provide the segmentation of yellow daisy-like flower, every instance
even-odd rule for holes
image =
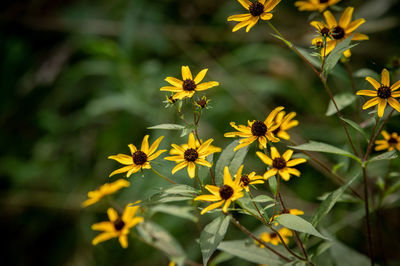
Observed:
[[[255,172],[251,172],[250,174],[242,174],[242,173],[244,166],[245,165],[241,165],[238,170],[238,171],[235,176],[235,180],[238,179],[240,179],[240,181],[239,185],[247,191],[245,192],[249,192],[249,186],[252,185],[259,184],[263,184],[264,182],[263,177],[258,175],[257,176]]]
[[[205,201],[216,202],[203,209],[201,212],[201,215],[207,212],[217,208],[223,205],[222,211],[225,213],[227,212],[228,208],[232,202],[244,196],[242,191],[243,189],[240,183],[241,177],[238,178],[240,169],[237,173],[234,182],[227,166],[225,166],[224,171],[223,182],[223,186],[219,187],[212,185],[206,185],[205,188],[212,194],[206,195],[200,195],[193,200],[198,201]]]
[[[248,126],[242,125],[236,126],[235,122],[231,122],[230,125],[238,131],[236,132],[229,132],[224,134],[225,137],[235,137],[237,136],[242,138],[239,142],[240,144],[234,148],[234,151],[249,145],[258,139],[260,148],[262,149],[267,147],[267,141],[278,142],[280,138],[276,138],[273,133],[280,125],[275,121],[275,118],[278,113],[285,108],[283,107],[277,107],[269,114],[267,118],[263,121],[258,120],[248,121]]]
[[[271,243],[271,244],[276,246],[281,243],[281,241],[277,234],[273,232],[271,233],[265,232],[260,235],[261,240],[262,240],[267,243]],[[285,244],[288,244],[289,242],[289,238],[287,237],[291,237],[293,234],[289,229],[285,228],[281,228],[278,232],[281,236]],[[265,248],[265,246],[264,245],[260,245],[261,248]]]
[[[261,152],[256,153],[259,158],[266,164],[272,167],[271,169],[264,173],[263,178],[267,179],[277,174],[281,177],[286,181],[290,180],[290,175],[300,176],[300,171],[292,167],[302,163],[306,162],[306,158],[298,158],[291,160],[290,159],[293,153],[293,150],[286,150],[281,157],[279,153],[275,147],[271,147],[271,158]]]
[[[140,150],[137,149],[135,145],[129,144],[128,146],[131,152],[131,156],[123,154],[114,155],[107,157],[117,161],[122,164],[127,165],[127,166],[121,168],[114,171],[109,175],[110,177],[116,174],[127,172],[127,177],[130,177],[130,175],[137,172],[142,169],[151,169],[150,161],[154,160],[161,154],[167,150],[160,150],[156,152],[157,149],[164,136],[159,137],[150,147],[148,141],[149,135],[146,135],[143,139]]]
[[[396,149],[399,151],[400,151],[400,135],[399,137],[398,133],[394,132],[390,134],[386,131],[383,130],[381,133],[384,138],[383,140],[379,140],[375,141],[375,143],[377,146],[375,148],[376,151],[381,151],[386,149],[389,151]]]
[[[86,207],[94,204],[98,202],[104,196],[112,194],[121,189],[125,187],[129,187],[130,183],[124,179],[120,179],[116,181],[111,183],[107,183],[103,185],[98,189],[93,191],[88,192],[88,195],[89,199],[88,199],[82,203],[82,207]]]
[[[176,100],[180,99],[181,100],[185,98],[191,98],[196,91],[203,91],[219,85],[219,83],[215,81],[211,81],[202,83],[200,83],[204,78],[208,70],[209,69],[204,69],[199,72],[194,79],[190,70],[188,66],[182,66],[181,73],[182,71],[182,80],[177,79],[173,77],[167,77],[165,80],[173,86],[165,86],[159,89],[162,91],[169,91],[175,93],[172,97],[172,99]]]
[[[325,11],[323,14],[327,24],[319,21],[312,21],[310,24],[318,30],[322,35],[325,32],[330,36],[326,38],[326,49],[321,49],[321,56],[328,55],[336,46],[340,42],[352,35],[354,31],[365,22],[365,19],[361,18],[351,22],[352,16],[354,9],[353,7],[347,7],[343,13],[338,24],[333,14],[329,11]],[[359,33],[354,33],[352,41],[368,40],[370,38],[367,35]],[[312,44],[315,45],[322,42],[322,37],[317,37],[312,40]],[[351,55],[350,51],[346,50],[344,54],[347,58]]]
[[[298,125],[300,123],[296,120],[292,119],[296,116],[296,112],[292,112],[286,115],[285,111],[280,111],[275,118],[275,122],[280,126],[274,130],[273,134],[280,138],[287,140],[289,140],[290,136],[286,131]]]
[[[247,26],[246,31],[247,32],[257,23],[259,19],[266,20],[270,20],[274,16],[270,13],[281,0],[261,0],[253,2],[246,0],[237,0],[245,9],[249,11],[249,13],[243,14],[233,15],[227,18],[228,21],[233,21],[240,22],[232,29],[232,33],[244,27]]]
[[[317,11],[321,12],[323,11],[330,6],[334,5],[339,2],[341,1],[339,0],[309,0],[305,1],[297,1],[295,2],[295,6],[298,7],[299,11]]]
[[[130,206],[132,203],[129,203],[125,208],[123,213],[121,217],[120,217],[115,209],[111,208],[107,210],[109,221],[100,222],[92,225],[91,230],[104,231],[93,239],[92,244],[96,245],[101,242],[108,240],[112,238],[118,238],[119,242],[123,248],[128,248],[128,243],[127,236],[131,228],[135,226],[139,223],[143,221],[143,217],[134,216],[139,208],[139,206]],[[133,203],[135,204],[139,203],[140,201]]]
[[[395,91],[400,88],[400,80],[395,83],[390,87],[390,78],[389,73],[387,69],[383,69],[381,75],[381,81],[380,83],[371,77],[366,77],[366,80],[374,87],[375,91],[371,90],[361,90],[357,92],[357,95],[361,95],[374,97],[365,103],[362,108],[367,109],[373,106],[378,105],[378,116],[382,118],[387,103],[396,110],[400,113],[400,105],[399,101],[394,98],[400,97],[400,91]]]
[[[208,167],[212,166],[206,159],[207,156],[213,153],[222,151],[217,147],[210,145],[213,141],[213,139],[209,139],[201,144],[198,141],[197,144],[193,133],[191,133],[188,140],[188,144],[184,144],[180,146],[175,144],[170,144],[173,148],[170,150],[170,154],[175,156],[164,157],[165,160],[175,161],[177,164],[172,170],[172,174],[174,174],[178,171],[186,167],[187,167],[187,171],[190,178],[195,178],[196,164],[202,165]]]
[[[208,100],[206,96],[203,96],[202,98],[196,101],[195,100],[195,105],[201,109],[207,108],[208,104],[210,100],[209,98]]]

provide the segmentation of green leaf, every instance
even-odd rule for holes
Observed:
[[[200,244],[203,260],[203,265],[207,265],[208,260],[217,248],[220,243],[224,238],[228,228],[230,219],[229,216],[225,216],[221,215],[210,223],[206,225],[202,232],[200,236]]]
[[[349,152],[328,144],[320,142],[310,141],[309,143],[303,144],[296,146],[288,146],[291,148],[298,150],[309,151],[313,151],[327,153],[336,154],[346,156],[355,160],[361,163],[361,161],[358,157],[353,154]]]
[[[293,44],[287,40],[276,34],[272,33],[270,33],[272,36],[282,41],[289,47],[293,47]]]
[[[253,199],[251,200],[254,202],[269,202],[274,201],[274,199],[266,195],[260,195],[258,196],[257,196]]]
[[[348,124],[353,128],[362,134],[366,141],[368,141],[368,136],[364,130],[355,122],[349,119],[346,119],[341,117],[340,119],[341,119]]]
[[[239,140],[235,140],[226,147],[222,152],[216,164],[215,170],[215,174],[217,185],[221,185],[222,184],[224,168],[225,166],[229,166],[229,170],[232,176],[236,173],[240,166],[243,162],[245,157],[247,154],[249,147],[249,146],[244,147],[235,152],[235,151],[232,150],[238,145],[239,145]]]
[[[277,189],[277,181],[275,176],[273,176],[268,179],[269,186],[273,195],[276,195]]]
[[[146,243],[164,252],[169,258],[174,258],[175,262],[183,261],[186,257],[185,253],[181,246],[173,236],[169,234],[170,233],[160,226],[150,221],[145,221],[141,223],[136,227],[139,234]]]
[[[377,80],[380,80],[380,75],[374,71],[370,69],[366,68],[362,68],[354,72],[354,77],[359,78],[367,78],[365,77],[369,76]]]
[[[385,197],[393,193],[399,189],[400,187],[400,180],[399,180],[391,186],[389,188],[385,193],[384,197]]]
[[[210,168],[206,166],[203,166],[199,165],[198,168],[198,172],[200,180],[204,183],[205,182],[207,177],[209,176],[210,172]],[[213,164],[213,155],[215,154],[211,154],[206,159],[212,166]]]
[[[289,214],[281,214],[275,218],[276,221],[283,226],[296,231],[301,232],[307,233],[321,238],[329,240],[328,238],[322,235],[314,228],[312,224],[300,217],[295,215]]]
[[[317,53],[316,54],[318,57],[317,57],[310,55],[309,51],[305,49],[300,47],[296,47],[296,48],[311,64],[316,67],[320,68],[321,66],[321,61],[318,59],[319,55],[321,54]]]
[[[334,241],[334,243],[329,250],[335,262],[335,265],[358,266],[363,265],[368,265],[370,264],[370,260],[364,255],[356,251],[337,241]]]
[[[188,206],[180,206],[172,205],[160,204],[151,208],[150,210],[152,214],[159,212],[169,214],[178,217],[190,220],[194,222],[198,222],[198,218],[192,213],[193,209],[192,207]]]
[[[257,210],[254,205],[254,203],[255,203],[261,214],[265,216],[264,213],[263,209],[257,202],[253,202],[250,197],[246,194],[245,196],[237,200],[237,202],[239,205],[244,211],[243,213],[248,214],[259,217],[260,216]],[[268,217],[264,217],[264,218],[269,219]]]
[[[357,96],[355,94],[349,93],[342,93],[334,96],[334,99],[336,103],[339,110],[341,110],[350,105],[357,99]],[[325,115],[328,116],[330,116],[337,113],[336,107],[332,101],[330,101]]]
[[[197,193],[200,192],[192,187],[185,185],[173,185],[168,187],[160,189],[154,194],[152,195],[147,199],[142,202],[141,205],[145,205],[147,206],[151,205],[155,205],[163,203],[181,201],[189,200],[193,199],[193,195],[199,194]]]
[[[190,125],[187,125],[184,127],[180,136],[181,137],[185,136],[191,133],[191,132],[197,128],[197,126],[192,124],[188,124]]]
[[[383,160],[390,160],[394,159],[398,157],[397,152],[396,150],[391,150],[393,151],[389,151],[376,156],[366,162],[366,165],[372,162]]]
[[[354,34],[337,44],[330,54],[326,57],[325,65],[323,70],[326,78],[329,74],[334,68],[342,56],[343,52],[357,45],[358,44],[349,45]]]
[[[270,266],[276,266],[281,265],[285,262],[281,261],[278,256],[265,248],[260,248],[256,246],[252,243],[248,241],[244,240],[236,240],[232,241],[225,241],[221,243],[218,247],[218,249],[248,261],[259,264],[266,264]]]
[[[157,129],[174,130],[182,130],[186,127],[185,126],[176,124],[160,124],[158,125],[157,125],[150,127],[146,128],[149,129]]]
[[[326,216],[347,189],[359,176],[359,173],[355,176],[348,182],[347,183],[329,194],[326,198],[320,205],[316,211],[311,219],[311,224],[315,227],[319,224],[322,219]]]

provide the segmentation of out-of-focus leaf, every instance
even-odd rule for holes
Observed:
[[[274,201],[274,199],[266,195],[261,195],[257,196],[253,199],[251,200],[254,202],[258,202],[262,203],[263,202],[267,202]]]
[[[334,242],[334,243],[329,250],[331,252],[332,256],[336,263],[336,265],[357,266],[364,265],[368,265],[370,264],[370,260],[364,255],[350,248],[339,242],[335,241]]]
[[[268,179],[269,186],[271,190],[271,191],[273,194],[274,196],[277,192],[277,181],[275,176],[273,176]]]
[[[265,264],[270,266],[281,265],[284,263],[279,257],[267,249],[265,248],[260,248],[249,242],[245,240],[236,240],[232,241],[225,241],[220,243],[218,249],[248,261],[259,264]]]
[[[204,182],[209,175],[210,173],[210,168],[208,167],[199,165],[198,168],[198,172],[200,180],[204,183]],[[213,164],[213,155],[215,154],[210,154],[206,159],[212,166]]]
[[[192,124],[188,124],[190,125],[186,125],[182,130],[182,132],[180,136],[182,137],[187,135],[197,128],[198,127]]]
[[[155,205],[163,203],[189,200],[193,199],[194,195],[197,195],[199,191],[195,189],[192,187],[185,185],[181,185],[177,184],[179,185],[174,185],[164,188],[162,188],[154,194],[147,199],[140,203],[142,205]]]
[[[350,45],[353,35],[352,35],[347,38],[341,42],[337,44],[330,54],[326,57],[325,65],[323,70],[326,78],[334,68],[339,61],[342,56],[343,52],[357,45],[358,44],[354,44]]]
[[[363,68],[358,70],[353,73],[354,77],[359,78],[364,78],[368,76],[369,76],[377,80],[381,79],[380,78],[380,75],[374,71],[370,69],[366,68]]]
[[[321,238],[329,240],[330,239],[322,235],[316,230],[312,224],[300,217],[295,215],[289,214],[281,214],[275,218],[276,221],[283,226],[296,231],[301,232],[307,233]]]
[[[341,110],[350,105],[355,101],[357,97],[355,94],[349,93],[341,93],[343,94],[338,94],[334,96],[334,99],[336,103],[339,110]],[[327,116],[330,116],[337,113],[336,107],[332,101],[330,101],[326,113]]]
[[[372,162],[383,160],[390,160],[394,159],[398,157],[397,152],[396,150],[391,150],[393,151],[389,151],[376,156],[372,158],[366,162],[365,163],[366,165]]]
[[[153,126],[146,128],[149,129],[157,129],[174,130],[181,130],[185,129],[185,126],[176,124],[161,124]]]
[[[261,214],[265,216],[263,209],[258,202],[253,202],[249,196],[247,195],[245,195],[245,196],[239,199],[238,199],[237,203],[240,205],[243,210],[243,213],[252,215],[253,216],[260,216],[254,204],[256,204],[257,207]],[[265,219],[269,219],[269,217],[264,217]]]
[[[238,144],[239,146],[239,140],[235,140],[226,147],[222,152],[216,164],[215,170],[215,174],[217,185],[221,185],[222,184],[224,168],[225,166],[229,166],[229,170],[232,176],[236,173],[243,161],[248,152],[249,146],[244,147],[235,152],[234,149]]]
[[[296,146],[291,146],[289,147],[298,150],[313,151],[327,153],[336,154],[346,156],[355,160],[361,163],[361,161],[358,157],[353,154],[349,152],[336,147],[325,143],[319,142],[310,141],[309,143],[303,144]]]
[[[192,213],[193,209],[192,207],[188,206],[181,206],[171,205],[161,204],[153,207],[151,207],[151,213],[155,213],[159,212],[168,214],[186,219],[188,219],[194,222],[198,222],[198,218]]]
[[[176,261],[183,261],[186,257],[185,253],[181,246],[173,236],[169,234],[170,233],[160,226],[150,221],[146,221],[141,223],[136,227],[139,234],[146,243],[164,252],[169,258],[173,258],[175,262]]]
[[[340,118],[356,130],[362,134],[366,141],[368,141],[368,137],[366,133],[358,124],[353,121],[349,119],[342,118]]]
[[[215,219],[210,223],[206,226],[204,228],[200,236],[200,244],[203,260],[203,265],[207,265],[208,260],[217,248],[220,243],[224,238],[228,228],[230,217],[222,215]]]

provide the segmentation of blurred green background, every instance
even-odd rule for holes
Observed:
[[[107,182],[109,173],[121,165],[106,158],[110,155],[129,152],[127,143],[139,144],[145,134],[151,134],[151,141],[161,134],[166,136],[160,147],[169,149],[169,143],[186,143],[186,137],[180,139],[179,132],[151,131],[145,128],[162,123],[181,123],[173,109],[164,108],[165,94],[158,89],[166,85],[165,76],[179,76],[181,65],[189,65],[195,74],[203,68],[210,69],[205,79],[220,81],[220,86],[206,91],[213,108],[205,112],[200,123],[200,135],[204,138],[215,138],[215,145],[223,148],[233,140],[223,138],[223,132],[231,131],[230,120],[242,124],[254,119],[263,120],[271,109],[280,105],[298,113],[299,126],[290,131],[299,144],[309,139],[346,147],[346,139],[336,116],[325,116],[329,100],[316,76],[292,53],[269,34],[270,30],[265,23],[258,23],[247,35],[243,30],[232,34],[234,24],[226,21],[227,16],[245,11],[235,0],[212,1],[208,0],[179,1],[175,0],[53,1],[43,0],[23,1],[4,1],[0,14],[0,121],[1,125],[0,182],[1,224],[5,246],[3,253],[11,265],[168,265],[168,258],[158,251],[130,238],[128,249],[123,250],[115,239],[93,247],[90,242],[97,233],[90,230],[90,224],[106,219],[105,211],[109,204],[105,201],[85,209],[79,207],[88,192]],[[354,17],[368,20],[359,30],[371,37],[354,48],[350,64],[356,75],[357,89],[365,89],[369,86],[362,77],[364,67],[378,72],[388,66],[397,81],[400,77],[395,56],[400,56],[399,20],[400,2],[395,0],[342,1],[341,7],[356,6]],[[301,166],[302,176],[290,180],[283,188],[289,207],[303,209],[307,220],[318,205],[317,197],[338,187],[309,164]],[[358,252],[366,254],[363,218],[355,212],[363,207],[353,203],[340,203],[323,225],[337,225],[336,237]],[[273,23],[295,44],[308,49],[315,33],[309,22],[314,15],[296,10],[292,1],[282,1],[275,10]],[[397,198],[393,198],[394,208],[383,209],[378,220],[383,224],[383,244],[376,247],[379,261],[392,263],[398,260],[400,215]],[[179,241],[193,261],[201,261],[195,224],[187,220],[157,213],[152,220],[169,230]],[[117,195],[117,200],[121,205],[147,197],[155,192],[155,188],[168,185],[149,170],[143,177],[137,173],[130,178],[131,186]],[[329,82],[335,93],[353,92],[344,67],[339,66]],[[322,158],[332,165],[342,163],[339,173],[348,179],[354,171],[343,159],[330,156]],[[261,173],[265,168],[255,155],[254,146],[245,161],[247,170],[254,169]],[[371,166],[372,179],[384,176],[387,162]],[[154,167],[168,176],[174,164],[158,159]],[[399,116],[394,116],[386,127],[388,131],[400,131]],[[171,177],[178,182],[192,184],[184,170]],[[231,226],[229,235],[232,240],[246,237]],[[343,110],[346,117],[354,118],[356,104]],[[224,263],[228,265],[247,265],[244,260],[234,259]],[[258,224],[244,216],[243,222],[254,229]],[[367,111],[362,111],[364,124],[368,126]],[[340,258],[332,258],[333,264],[340,265]],[[399,172],[398,158],[393,168]],[[202,217],[201,224],[207,224],[208,218]]]

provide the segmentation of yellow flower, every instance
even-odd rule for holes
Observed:
[[[240,181],[239,185],[243,188],[248,192],[249,192],[249,185],[261,184],[264,183],[263,177],[258,175],[257,176],[255,172],[251,172],[250,174],[242,174],[243,169],[244,165],[241,165],[238,170],[238,171],[235,176],[235,180],[238,179],[240,179]]]
[[[329,31],[329,37],[326,38],[326,49],[321,49],[321,56],[328,55],[336,46],[340,42],[352,35],[354,31],[361,25],[366,22],[363,18],[355,20],[351,23],[352,16],[354,9],[353,7],[347,7],[343,13],[338,24],[333,14],[329,11],[325,11],[323,14],[326,20],[326,24],[322,22],[318,21],[312,21],[310,24],[314,27],[321,33]],[[370,38],[367,35],[359,33],[354,33],[352,41],[368,40]],[[317,37],[312,40],[312,44],[315,45],[323,40],[321,37]],[[351,55],[350,51],[346,50],[344,54],[347,58]]]
[[[295,209],[290,209],[285,211],[283,210],[278,214],[277,214],[270,218],[270,222],[272,222],[276,219],[275,218],[282,214],[290,214],[295,215],[297,216],[302,215],[305,213],[301,210]],[[273,225],[277,226],[278,224],[278,222],[274,222],[276,223]]]
[[[245,9],[249,11],[249,13],[243,14],[233,15],[227,18],[228,21],[233,21],[240,22],[233,28],[232,32],[235,32],[243,27],[247,26],[246,31],[247,32],[257,23],[259,19],[266,20],[270,20],[274,16],[270,13],[281,0],[261,0],[253,2],[246,0],[237,0]]]
[[[122,164],[127,165],[127,166],[121,168],[114,171],[109,175],[110,177],[116,174],[127,172],[127,177],[130,177],[130,175],[137,172],[142,169],[151,169],[150,161],[154,160],[161,154],[167,150],[162,150],[156,151],[159,145],[163,138],[163,136],[159,137],[150,147],[148,141],[149,135],[146,135],[143,139],[140,151],[133,144],[129,144],[128,146],[131,152],[131,156],[123,154],[121,154],[110,156],[107,158],[115,160]]]
[[[395,83],[390,87],[390,78],[389,73],[387,69],[383,69],[381,75],[381,84],[372,77],[366,77],[366,80],[374,87],[375,91],[371,90],[361,90],[357,92],[357,95],[361,95],[374,97],[365,103],[362,108],[367,109],[375,105],[378,105],[378,116],[382,118],[387,103],[400,113],[400,105],[399,101],[394,98],[400,97],[400,91],[395,92],[400,86],[400,80]]]
[[[376,146],[375,149],[377,151],[388,149],[388,151],[393,151],[391,150],[398,149],[396,150],[400,151],[400,135],[399,137],[398,133],[394,132],[391,134],[383,130],[381,134],[383,135],[384,139],[375,141]]]
[[[135,216],[136,213],[140,206],[130,206],[132,203],[129,203],[125,208],[123,213],[120,218],[117,211],[110,207],[107,211],[109,221],[100,222],[92,225],[92,230],[101,231],[104,231],[93,239],[92,244],[94,245],[112,238],[118,238],[119,242],[123,248],[128,248],[128,243],[127,236],[131,228],[135,226],[139,223],[143,221],[143,217],[139,217]],[[134,203],[135,204],[139,203],[140,201]]]
[[[273,245],[277,245],[282,242],[281,241],[277,234],[273,232],[271,233],[265,232],[260,235],[261,240],[262,240],[267,243],[271,243]],[[289,229],[285,228],[281,228],[278,232],[281,236],[285,244],[288,244],[289,242],[288,236],[289,237],[293,235],[291,231]],[[265,246],[260,244],[261,248],[265,248]]]
[[[93,191],[88,192],[88,195],[89,199],[88,199],[82,203],[82,207],[86,207],[94,204],[98,202],[104,196],[112,194],[121,189],[124,187],[129,187],[130,185],[131,184],[127,181],[122,179],[120,179],[116,181],[111,183],[107,183],[103,185],[98,189]]]
[[[320,12],[324,11],[327,8],[332,5],[334,5],[339,2],[341,1],[339,0],[308,0],[304,1],[297,1],[295,2],[295,6],[298,7],[299,11],[314,11],[318,10]]]
[[[278,143],[279,139],[275,137],[273,133],[279,126],[274,120],[278,112],[284,109],[284,107],[277,107],[267,117],[264,122],[259,120],[248,121],[248,126],[242,125],[237,126],[233,121],[229,124],[238,131],[236,132],[229,132],[224,134],[225,137],[234,137],[238,136],[243,138],[239,142],[240,144],[234,148],[234,151],[249,145],[258,139],[260,148],[267,148],[267,140]]]
[[[195,100],[195,105],[201,109],[207,108],[208,109],[207,107],[210,100],[209,98],[208,100],[206,96],[203,96],[202,98],[196,101]]]
[[[173,86],[167,86],[160,88],[160,91],[169,91],[175,93],[172,98],[176,100],[180,99],[181,100],[185,98],[191,98],[196,91],[203,91],[219,85],[219,83],[215,81],[204,82],[200,84],[206,74],[208,69],[202,69],[193,80],[192,74],[188,66],[182,66],[181,73],[182,71],[182,80],[177,79],[173,77],[167,77],[165,80]]]
[[[300,123],[296,120],[292,120],[296,115],[295,111],[290,113],[286,115],[285,116],[285,111],[280,111],[275,118],[275,122],[280,126],[274,130],[273,134],[280,138],[287,140],[289,140],[290,136],[286,131],[293,127],[297,126]]]
[[[302,163],[306,162],[306,158],[298,158],[291,160],[290,159],[293,153],[293,150],[286,150],[281,157],[279,153],[275,147],[271,147],[271,158],[261,152],[256,153],[259,158],[266,164],[273,167],[271,169],[264,173],[263,178],[267,179],[277,174],[277,173],[286,181],[290,180],[290,175],[300,176],[300,171],[292,167]]]
[[[170,154],[175,156],[164,157],[165,160],[175,161],[177,164],[172,170],[172,174],[173,174],[187,166],[187,171],[190,178],[195,178],[196,164],[197,164],[209,167],[213,166],[206,160],[207,156],[213,153],[222,151],[217,147],[210,145],[213,139],[209,139],[201,144],[198,141],[197,144],[193,133],[192,132],[189,136],[188,144],[184,144],[180,146],[175,144],[170,144],[173,148],[170,150]]]
[[[200,195],[193,200],[198,201],[198,200],[205,201],[216,202],[203,209],[200,214],[203,214],[209,211],[217,208],[224,204],[222,210],[225,214],[227,212],[228,208],[232,202],[244,196],[242,191],[243,189],[240,184],[240,178],[238,178],[239,174],[239,169],[233,182],[228,166],[225,166],[224,171],[223,182],[223,186],[219,187],[211,185],[206,185],[205,188],[212,194],[206,195]]]

